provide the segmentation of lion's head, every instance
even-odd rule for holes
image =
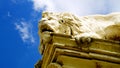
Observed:
[[[50,32],[58,33],[63,34],[75,36],[85,36],[97,38],[101,39],[118,40],[120,41],[120,24],[119,26],[120,22],[120,13],[114,14],[102,15],[86,16],[82,17],[78,17],[70,13],[57,13],[47,12],[43,12],[42,17],[42,18],[39,23],[39,32],[41,43],[40,50],[42,50],[46,47],[44,47],[46,43],[50,40],[48,35],[47,37],[45,34],[45,33]],[[114,26],[118,25],[117,26],[117,27]]]

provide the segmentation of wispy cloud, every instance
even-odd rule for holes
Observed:
[[[34,43],[35,41],[34,36],[33,38],[32,25],[31,24],[23,21],[19,22],[21,23],[15,23],[15,26],[17,30],[18,30],[21,37],[24,42],[29,42]]]
[[[8,10],[7,16],[10,17],[12,16],[10,12]]]
[[[62,12],[69,12],[79,15],[85,15],[92,14],[101,13],[105,13],[105,11],[106,11],[108,6],[107,5],[107,1],[105,0],[32,0],[34,8],[34,10],[39,11],[42,9],[46,11]]]

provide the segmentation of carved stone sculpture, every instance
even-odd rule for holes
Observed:
[[[106,15],[95,15],[79,17],[74,15],[70,13],[61,13],[47,12],[43,12],[42,17],[42,18],[39,23],[39,27],[40,43],[40,50],[42,55],[42,59],[35,64],[35,68],[120,68],[120,13],[114,13]]]
[[[45,33],[52,32],[62,34],[68,35],[72,35],[74,37],[89,37],[101,39],[105,39],[109,40],[120,41],[120,13],[114,13],[106,15],[94,15],[88,16],[78,17],[70,13],[55,13],[49,12],[45,12],[42,14],[42,18],[39,23],[39,34],[41,38],[41,43],[40,50],[42,51],[46,43],[48,43],[50,39],[50,37],[43,33]]]

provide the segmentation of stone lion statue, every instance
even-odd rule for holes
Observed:
[[[68,35],[83,37],[83,36],[88,37],[96,38],[101,39],[105,39],[109,40],[120,41],[120,13],[114,13],[106,15],[95,15],[87,16],[79,17],[74,15],[70,13],[59,13],[47,12],[43,12],[42,17],[41,21],[40,19],[39,28],[39,34],[41,38],[41,44],[44,44],[49,38],[48,39],[44,38],[44,34],[42,33],[47,32],[52,32],[64,34]]]

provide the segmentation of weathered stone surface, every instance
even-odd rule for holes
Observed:
[[[39,34],[41,38],[41,44],[40,48],[42,52],[43,50],[43,49],[46,43],[48,43],[50,39],[49,35],[47,35],[44,33],[51,32],[62,34],[71,35],[74,37],[79,37],[77,36],[81,37],[85,36],[86,37],[90,37],[102,39],[115,40],[120,41],[120,13],[116,13],[105,15],[95,15],[80,17],[78,17],[70,13],[56,13],[48,12],[44,12],[42,15],[42,19],[40,20],[39,27]]]
[[[45,47],[42,59],[42,61],[37,63],[35,68],[82,68],[80,67],[85,68],[120,68],[120,42],[107,40],[91,38],[91,41],[88,40],[90,40],[89,36],[88,38],[81,37],[77,39],[73,38],[71,35],[67,35],[55,33],[47,33],[46,35],[46,33],[43,35],[50,36],[51,40],[47,43],[49,44],[45,44]],[[76,43],[79,42],[80,39],[81,41],[81,43]],[[86,43],[86,41],[89,41],[89,43]],[[77,40],[79,41],[76,41]]]

